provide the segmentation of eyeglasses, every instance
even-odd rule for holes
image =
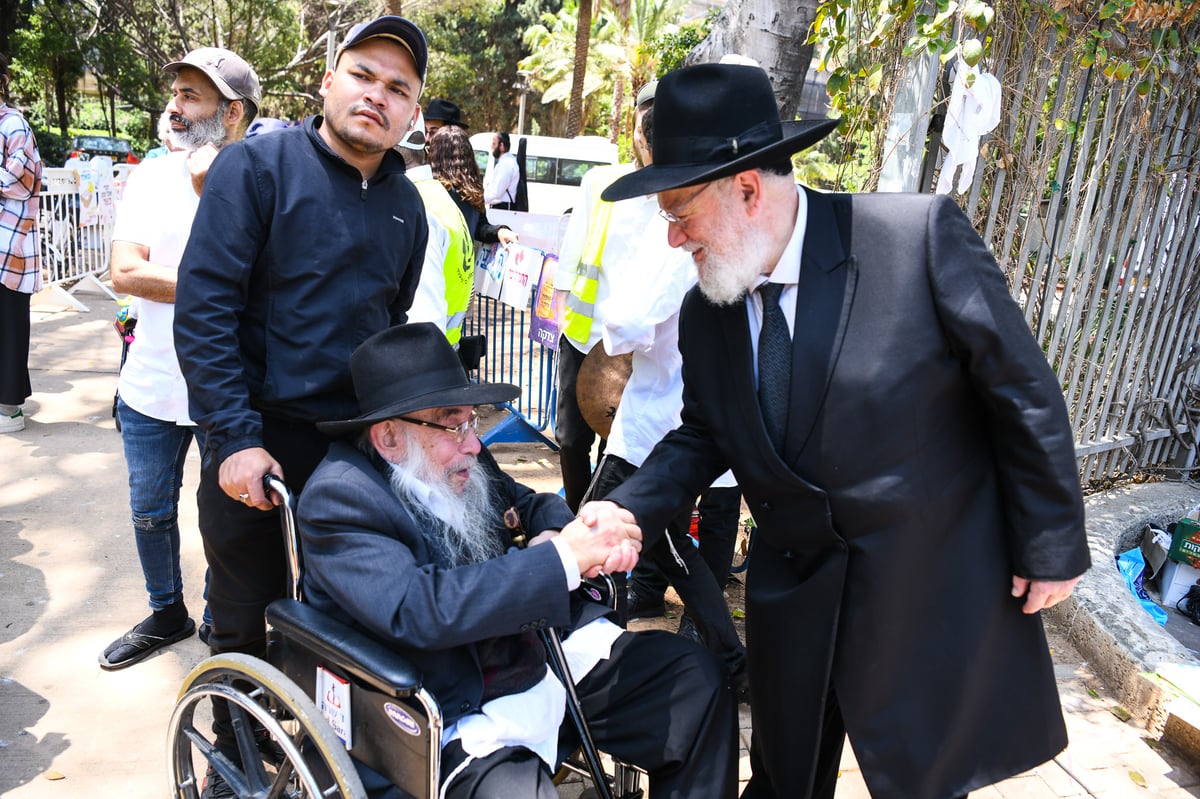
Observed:
[[[477,434],[478,417],[474,409],[468,419],[456,426],[445,426],[423,420],[402,416],[398,416],[393,418],[413,424],[440,430],[450,434],[454,437],[455,442],[461,444],[466,438],[468,433]]]
[[[662,208],[658,209],[658,214],[669,223],[673,223],[679,225],[681,229],[686,230],[687,224],[687,220],[678,216],[684,209],[691,204],[713,184],[715,183],[711,182],[705,184],[681,204],[677,205],[672,212]]]

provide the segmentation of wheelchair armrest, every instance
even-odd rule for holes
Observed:
[[[421,686],[421,675],[404,657],[379,642],[320,611],[291,599],[280,599],[271,603],[266,610],[266,621],[284,636],[309,649],[328,662],[339,666],[355,676],[379,687],[386,686],[385,691],[398,699],[413,695]]]

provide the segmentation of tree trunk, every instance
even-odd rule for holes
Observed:
[[[402,0],[386,0],[385,5],[386,15],[402,16],[402,8],[403,4]]]
[[[60,135],[64,138],[68,137],[68,116],[67,100],[68,90],[66,71],[63,67],[60,60],[54,59],[54,72],[55,96],[58,115],[58,123]]]
[[[583,126],[583,108],[584,98],[583,93],[590,39],[590,30],[592,19],[592,0],[579,0],[574,63],[566,136],[570,138],[579,135]]]
[[[729,0],[715,22],[710,33],[685,59],[685,64],[716,62],[725,54],[752,55],[769,75],[784,120],[794,119],[814,48],[805,44],[819,0]]]

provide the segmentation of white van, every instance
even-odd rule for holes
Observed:
[[[582,177],[591,167],[619,162],[617,145],[600,136],[580,136],[573,139],[529,135],[521,136],[511,134],[511,152],[518,153],[521,140],[526,142],[526,175],[530,213],[557,215],[569,212],[577,204]],[[490,159],[494,132],[480,132],[469,137],[482,173],[486,172]]]

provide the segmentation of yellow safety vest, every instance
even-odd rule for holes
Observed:
[[[595,312],[595,305],[603,253],[613,209],[613,203],[600,200],[600,195],[607,186],[620,175],[628,171],[627,167],[596,167],[591,171],[602,170],[612,173],[611,179],[589,181],[593,195],[591,199],[592,218],[590,219],[582,257],[577,267],[575,278],[566,302],[564,335],[582,346],[586,346],[589,340]]]
[[[457,346],[461,338],[463,324],[470,302],[474,277],[474,249],[472,235],[460,210],[441,183],[434,179],[418,181],[414,183],[422,197],[427,213],[443,226],[449,236],[449,243],[443,263],[445,294],[447,309],[446,336],[451,345]]]

